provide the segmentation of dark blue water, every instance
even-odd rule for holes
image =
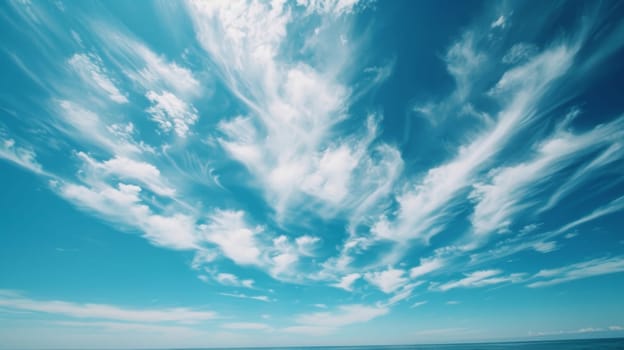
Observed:
[[[617,338],[615,339],[595,339],[573,340],[545,341],[511,342],[483,343],[459,344],[421,345],[372,346],[353,346],[331,347],[294,347],[272,348],[239,348],[236,350],[257,349],[267,350],[271,349],[290,350],[501,350],[505,349],[520,350],[614,350],[619,349],[624,350],[624,338]]]

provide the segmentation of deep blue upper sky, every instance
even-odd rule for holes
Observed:
[[[167,2],[5,1],[0,6],[0,184],[0,348],[85,348],[383,344],[494,340],[624,336],[624,215],[624,3],[613,1],[529,2],[300,0]]]

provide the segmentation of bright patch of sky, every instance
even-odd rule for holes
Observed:
[[[384,344],[624,335],[624,239],[622,228],[624,205],[624,10],[622,2],[563,3],[330,0],[138,2],[5,1],[0,7],[2,41],[0,53],[0,277],[0,348],[92,348]]]

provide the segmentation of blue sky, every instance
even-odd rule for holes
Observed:
[[[122,2],[6,1],[1,4],[0,111],[0,348],[87,348],[381,344],[624,336],[624,236],[622,230],[624,202],[624,5],[620,2],[538,2],[297,0],[289,1]]]

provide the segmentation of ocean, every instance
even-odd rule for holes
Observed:
[[[571,340],[541,341],[506,342],[484,343],[446,344],[406,345],[378,346],[344,346],[334,347],[330,346],[308,347],[291,347],[269,348],[238,348],[235,350],[267,350],[271,349],[288,350],[504,350],[502,349],[522,350],[624,350],[624,338],[615,338],[613,339],[593,339]],[[210,349],[213,350],[222,350],[220,349]]]

